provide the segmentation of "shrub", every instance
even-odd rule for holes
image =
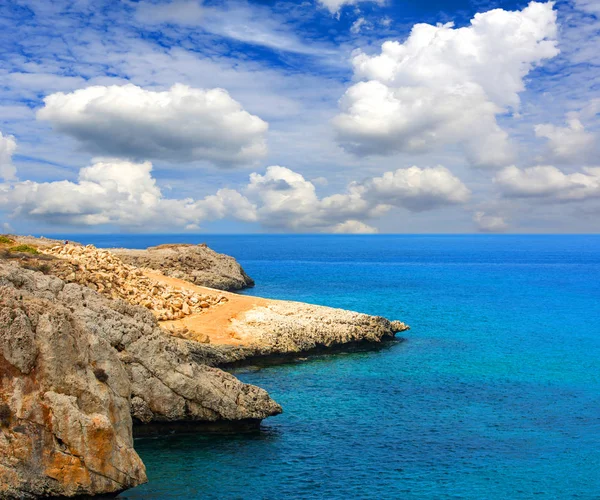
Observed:
[[[39,254],[39,251],[34,247],[29,245],[23,244],[21,245],[14,246],[10,248],[9,249],[10,252],[14,252],[27,253],[35,255]]]
[[[95,368],[94,370],[94,374],[97,379],[98,380],[103,383],[105,383],[108,379],[109,378],[107,373],[106,373],[104,369],[100,368]]]
[[[0,244],[14,244],[14,240],[6,236],[2,235],[0,235]]]

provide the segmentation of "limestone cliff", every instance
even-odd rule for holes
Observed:
[[[15,237],[0,245],[0,498],[88,495],[120,491],[145,481],[144,467],[132,446],[132,424],[158,422],[257,422],[282,410],[263,389],[245,384],[217,367],[265,356],[294,354],[353,343],[377,343],[409,328],[403,323],[375,316],[321,306],[241,295],[197,285],[211,278],[211,286],[234,288],[252,283],[235,260],[199,246],[168,245],[142,251],[121,250],[114,252],[44,239]],[[213,254],[217,256],[213,271],[198,261]]]
[[[254,282],[245,272],[235,259],[227,255],[217,253],[203,244],[198,245],[178,244],[166,244],[142,250],[126,249],[112,249],[111,251],[126,263],[141,268],[148,268],[158,271],[164,275],[182,279],[197,285],[223,290],[238,290],[248,287],[254,286]]]
[[[52,295],[61,287],[57,280],[51,279],[36,283],[41,293],[34,293],[14,287],[14,283],[1,278],[0,295],[0,419],[0,498],[34,498],[38,496],[67,496],[115,492],[146,482],[145,467],[133,447],[129,398],[132,386],[117,353],[106,340],[96,335],[85,323],[78,320],[69,308],[55,302]],[[20,271],[12,275],[17,280],[27,277],[27,273]]]
[[[242,383],[230,374],[202,364],[194,357],[192,348],[196,343],[170,336],[158,327],[156,320],[147,309],[107,298],[91,289],[9,263],[0,263],[0,381],[0,481],[2,494],[25,498],[29,495],[66,495],[107,493],[131,487],[145,480],[144,467],[132,447],[132,417],[142,422],[159,421],[257,421],[280,412],[281,408],[262,389]]]

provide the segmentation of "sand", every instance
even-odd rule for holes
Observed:
[[[207,335],[211,344],[220,345],[249,345],[249,340],[238,337],[232,326],[232,320],[244,313],[257,307],[266,306],[272,301],[258,297],[246,296],[205,287],[195,285],[183,280],[166,276],[157,272],[145,270],[144,274],[152,279],[175,288],[187,290],[202,294],[215,294],[227,296],[228,301],[217,306],[211,307],[198,314],[193,314],[183,319],[171,321],[162,321],[158,323],[163,327],[180,329],[184,327],[188,329],[190,339],[196,339],[200,341]]]

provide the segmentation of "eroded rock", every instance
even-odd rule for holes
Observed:
[[[281,412],[281,408],[260,388],[244,384],[231,375],[218,369],[203,365],[194,350],[198,343],[172,337],[158,327],[155,317],[145,308],[129,304],[122,300],[111,300],[87,287],[21,268],[12,263],[0,263],[0,427],[0,494],[26,498],[30,495],[73,495],[115,492],[145,481],[144,467],[131,445],[132,417],[141,423],[168,421],[256,421]]]
[[[154,269],[165,275],[185,280],[198,285],[223,290],[237,290],[254,286],[254,282],[245,272],[234,258],[214,251],[205,245],[168,244],[149,248],[145,250],[125,249],[112,249],[113,253],[126,263],[137,267]]]
[[[78,320],[68,308],[27,291],[0,285],[0,412],[3,416],[0,426],[0,498],[33,498],[39,496],[70,496],[117,492],[146,482],[145,467],[133,447],[129,399],[131,386],[126,372],[115,351],[106,340],[95,335],[84,322]],[[101,367],[110,375],[105,382],[100,382],[94,374],[95,367]]]
[[[160,320],[175,320],[199,313],[206,309],[226,302],[227,298],[215,293],[200,294],[170,286],[145,275],[142,269],[123,263],[120,259],[108,250],[98,249],[91,245],[84,246],[72,244],[63,244],[41,249],[44,254],[56,257],[62,262],[54,261],[50,264],[52,274],[67,282],[72,282],[84,285],[110,298],[125,300],[131,304],[145,306]]]

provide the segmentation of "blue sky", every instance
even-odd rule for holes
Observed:
[[[230,1],[158,1],[16,0],[1,3],[0,10],[0,221],[6,231],[39,233],[80,232],[389,232],[597,232],[600,207],[600,149],[598,145],[600,101],[600,1],[576,0],[553,3],[463,1],[453,2],[407,2],[391,0]]]

